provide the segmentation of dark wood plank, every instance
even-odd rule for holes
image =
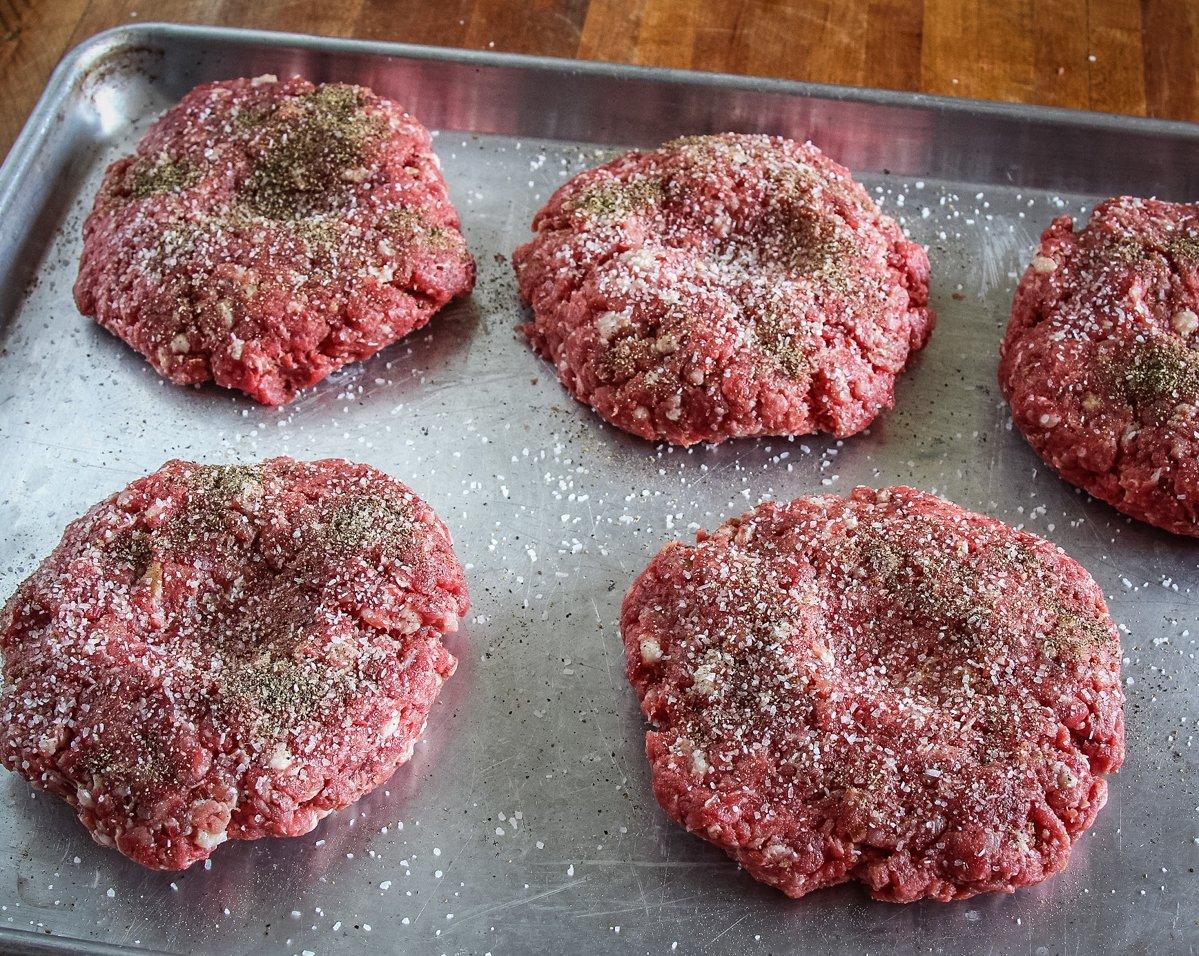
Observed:
[[[42,90],[52,70],[66,48],[67,38],[72,35],[87,5],[88,0],[58,0],[54,3],[43,0],[0,0],[0,153],[6,154]]]
[[[1146,63],[1142,53],[1153,41],[1144,35],[1142,12],[1139,0],[1109,0],[1101,4],[1092,4],[1088,12],[1088,33],[1090,41],[1088,53],[1088,108],[1107,112],[1141,114],[1147,113],[1146,82]],[[1195,69],[1195,44],[1199,39],[1192,33],[1190,41],[1191,62],[1189,76],[1184,72],[1185,66],[1180,67],[1178,76],[1190,91],[1190,106],[1176,111],[1155,109],[1152,115],[1183,119],[1199,119],[1199,105],[1195,98],[1199,85],[1199,74]]]
[[[1146,102],[1151,115],[1194,119],[1199,117],[1199,51],[1195,48],[1199,42],[1199,5],[1189,0],[1144,0],[1142,7],[1143,34],[1142,53],[1144,67]]]

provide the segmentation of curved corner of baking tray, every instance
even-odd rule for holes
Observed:
[[[97,78],[118,67],[116,62],[134,51],[143,51],[150,56],[161,56],[165,49],[162,41],[173,31],[170,24],[148,23],[115,27],[93,35],[69,50],[59,62],[0,168],[0,218],[8,213],[30,166],[41,152],[52,132],[63,104],[70,95],[83,89]]]

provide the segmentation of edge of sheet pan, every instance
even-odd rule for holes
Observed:
[[[1199,144],[1199,123],[985,100],[708,72],[379,41],[373,41],[224,27],[151,22],[112,28],[92,36],[69,51],[58,64],[0,168],[0,214],[8,215],[21,181],[27,176],[32,161],[54,130],[61,102],[94,70],[115,54],[177,40],[196,40],[280,48],[300,46],[335,54],[344,53],[528,70],[699,87],[734,89],[807,98],[926,110],[961,116],[980,115],[1048,125],[1189,139]],[[0,257],[7,251],[7,243],[0,245]]]

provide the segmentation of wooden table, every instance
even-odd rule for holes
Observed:
[[[1199,121],[1199,2],[1195,0],[0,0],[0,152],[6,152],[58,59],[74,45],[100,30],[139,19],[197,22],[680,67],[1028,102]]]

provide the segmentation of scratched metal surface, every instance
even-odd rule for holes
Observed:
[[[0,591],[7,595],[56,541],[63,525],[99,498],[174,456],[230,463],[281,453],[363,459],[411,483],[447,520],[469,571],[475,606],[452,646],[462,663],[432,712],[425,741],[389,784],[301,839],[221,846],[208,869],[153,874],[90,842],[65,806],[5,774],[0,791],[0,950],[28,952],[150,950],[178,953],[507,953],[561,951],[650,953],[911,952],[1019,953],[1192,952],[1197,943],[1199,838],[1196,780],[1196,545],[1127,522],[1049,475],[1010,427],[993,376],[1013,282],[1040,229],[1060,211],[1081,212],[1094,196],[1119,189],[1185,196],[1198,167],[1193,130],[874,95],[427,52],[326,41],[147,27],[108,36],[68,62],[0,180],[5,223],[0,256]],[[717,851],[668,822],[653,801],[642,753],[644,726],[623,676],[617,605],[630,579],[665,541],[708,527],[764,498],[907,481],[1052,538],[1097,575],[1125,632],[1129,755],[1107,808],[1063,875],[1016,896],[901,907],[871,902],[852,886],[789,901],[744,876]],[[855,440],[750,441],[681,453],[616,434],[570,398],[512,331],[521,317],[507,260],[541,201],[567,176],[624,143],[728,127],[809,134],[851,165],[931,253],[939,324],[930,346],[900,383],[898,407]],[[216,390],[165,386],[136,355],[76,313],[70,297],[82,217],[102,169],[194,81],[268,71],[364,81],[416,107],[441,131],[437,147],[482,273],[476,294],[412,338],[330,379],[284,410],[270,411]],[[603,136],[583,136],[582,102]]]

